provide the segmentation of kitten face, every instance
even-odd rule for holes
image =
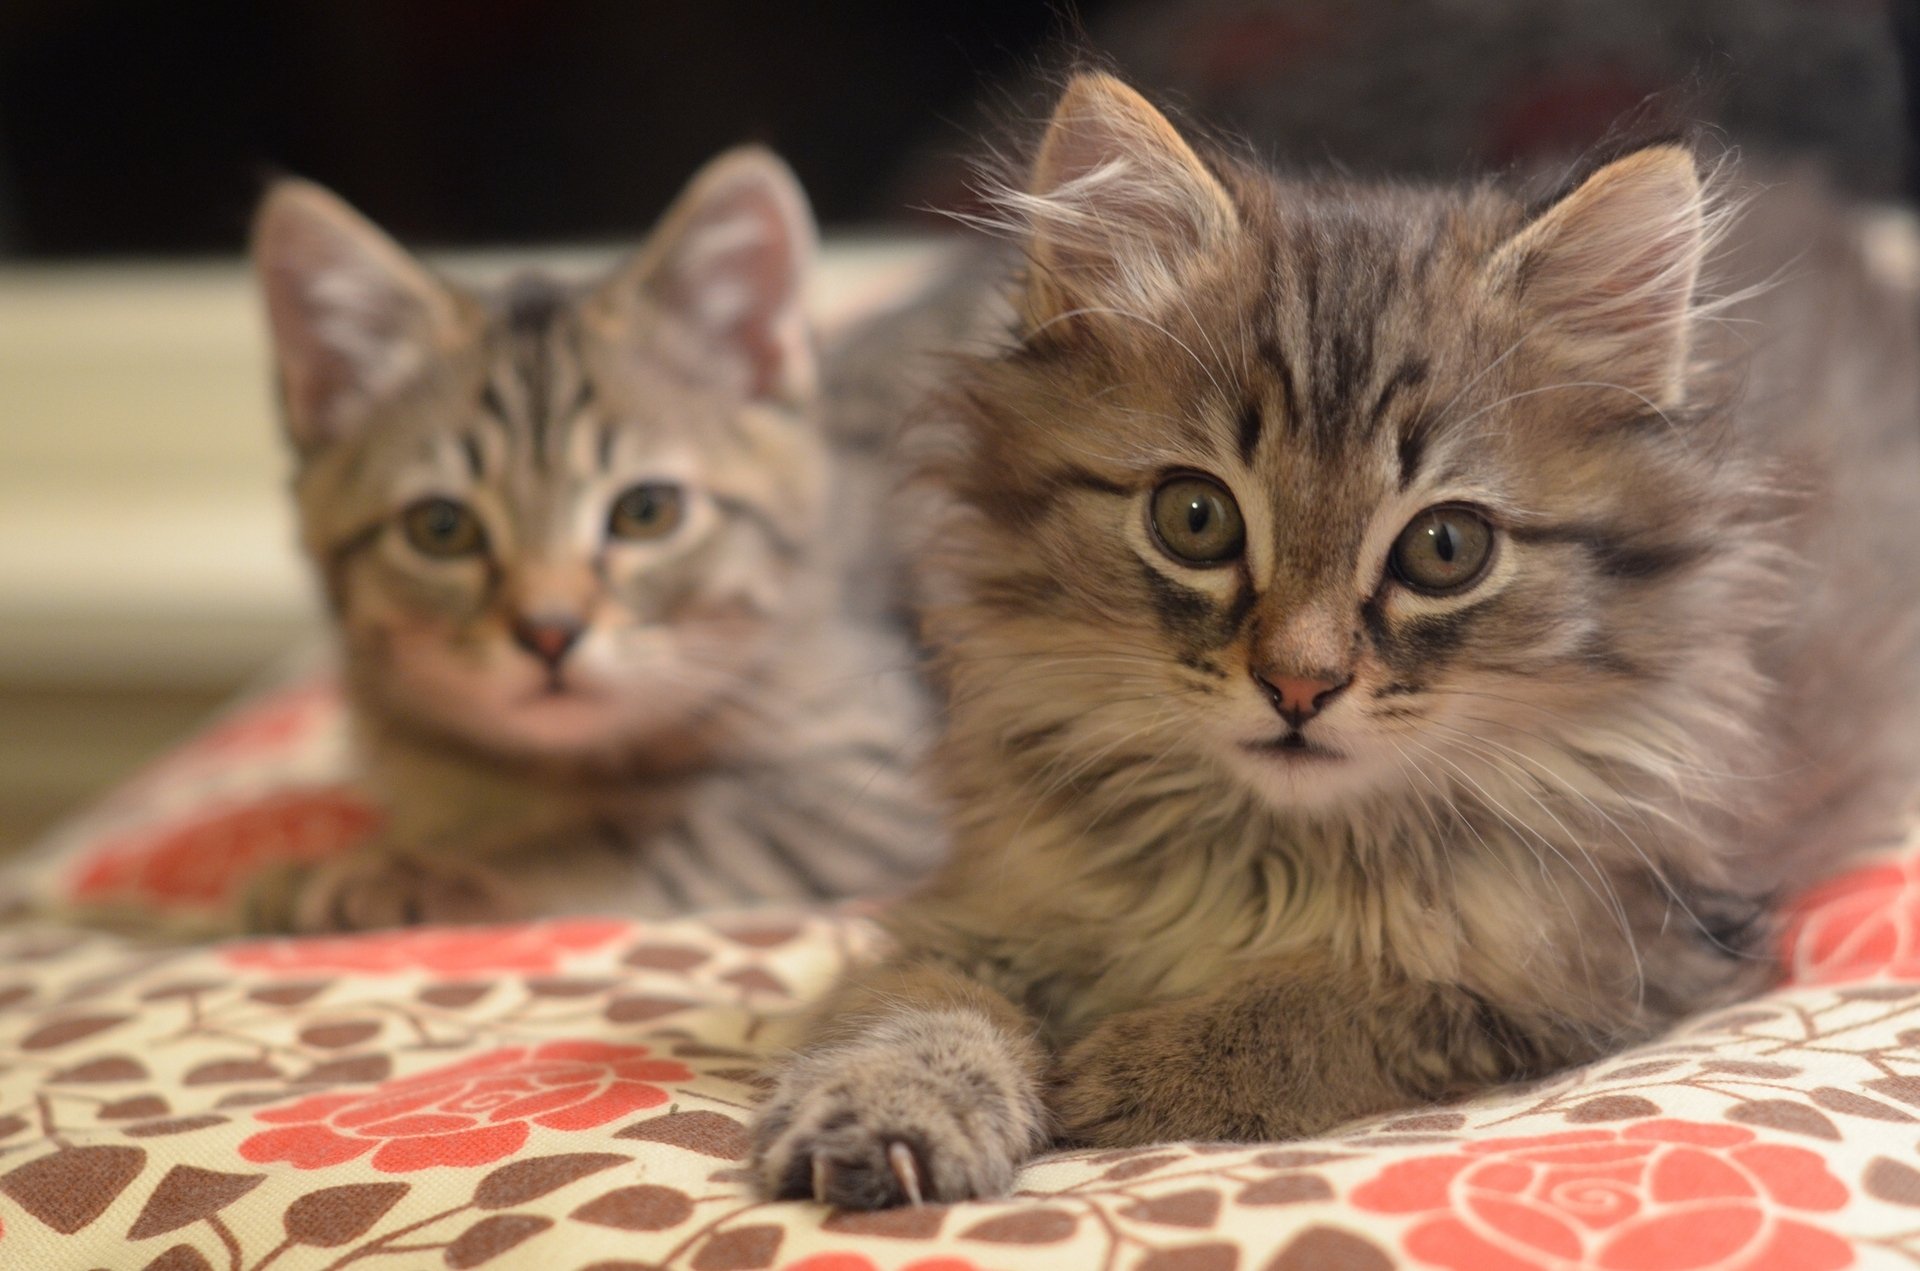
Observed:
[[[1569,782],[1596,757],[1638,755],[1671,742],[1631,706],[1707,631],[1730,583],[1703,566],[1725,510],[1714,507],[1716,446],[1682,419],[1688,312],[1703,233],[1700,186],[1685,152],[1665,147],[1617,161],[1538,218],[1491,190],[1464,195],[1285,185],[1226,161],[1204,164],[1152,108],[1114,81],[1091,76],[1070,89],[1041,153],[1033,191],[1012,200],[1031,232],[1022,342],[1012,354],[977,365],[967,391],[970,449],[953,478],[978,536],[949,561],[976,604],[954,674],[996,642],[1002,658],[1044,666],[1050,702],[1026,688],[1009,745],[1078,759],[1077,779],[1093,787],[1115,772],[1144,792],[1188,767],[1226,771],[1275,806],[1313,812],[1374,796],[1521,784],[1538,771]]]
[[[751,152],[723,157],[700,176],[637,259],[591,289],[528,277],[486,296],[436,281],[330,196],[306,185],[277,188],[263,210],[256,248],[274,326],[291,431],[303,458],[299,485],[306,540],[324,573],[362,703],[475,748],[513,754],[615,760],[644,746],[655,763],[693,758],[718,722],[752,711],[751,682],[805,599],[796,592],[824,478],[822,445],[812,425],[812,370],[797,295],[812,233],[796,186],[772,156]]]

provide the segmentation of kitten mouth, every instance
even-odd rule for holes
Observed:
[[[1286,762],[1327,761],[1344,759],[1344,754],[1311,741],[1297,729],[1291,729],[1281,736],[1261,741],[1246,743],[1248,749],[1272,755]]]
[[[569,683],[560,676],[554,675],[538,688],[527,694],[523,700],[526,705],[538,705],[559,701],[581,701],[591,696],[576,684]]]

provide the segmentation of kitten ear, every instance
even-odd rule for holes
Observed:
[[[1140,94],[1109,74],[1085,73],[1071,80],[1047,127],[1027,191],[1006,200],[1030,225],[1027,312],[1036,326],[1082,306],[1153,303],[1164,299],[1177,284],[1184,264],[1225,240],[1239,221],[1231,197],[1173,125]]]
[[[811,397],[816,382],[811,336],[803,305],[803,288],[816,250],[817,234],[806,196],[790,168],[770,150],[748,145],[721,154],[699,171],[666,214],[645,248],[602,289],[603,311],[630,315],[636,300],[664,312],[697,347],[683,352],[697,364],[712,368],[716,353],[751,396],[800,403]],[[655,339],[671,333],[650,331],[644,323],[627,338]]]
[[[404,385],[425,367],[438,346],[461,328],[461,302],[384,233],[327,190],[310,182],[289,179],[275,183],[263,200],[253,224],[252,257],[265,300],[290,436],[304,453],[351,433],[371,406]]]
[[[1679,145],[1659,145],[1632,153],[1601,168],[1500,248],[1491,266],[1496,284],[1513,289],[1534,318],[1568,344],[1568,355],[1603,379],[1641,394],[1662,410],[1683,399],[1693,297],[1706,247],[1706,197],[1693,154]]]

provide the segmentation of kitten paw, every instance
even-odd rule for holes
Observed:
[[[478,924],[502,921],[518,916],[513,901],[497,878],[488,870],[464,862],[428,861],[383,852],[362,853],[312,866],[283,866],[264,875],[251,887],[244,903],[244,922],[250,930],[312,934],[371,930],[425,924]]]
[[[843,1208],[864,1210],[995,1197],[1009,1189],[1018,1166],[1044,1141],[1042,1107],[1021,1060],[986,1020],[963,1011],[921,1013],[884,1024],[857,1042],[802,1054],[787,1070],[754,1124],[754,1164],[763,1193],[774,1199],[809,1199]]]

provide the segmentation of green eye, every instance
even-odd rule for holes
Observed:
[[[486,536],[476,515],[465,505],[455,500],[439,497],[430,497],[412,504],[402,513],[401,522],[407,540],[414,549],[429,557],[445,559],[473,555],[485,550]]]
[[[1431,508],[1418,514],[1399,536],[1392,549],[1391,562],[1395,575],[1412,589],[1440,595],[1462,590],[1480,580],[1492,558],[1493,530],[1485,518],[1471,508],[1453,505]]]
[[[1157,488],[1152,497],[1150,513],[1154,533],[1162,549],[1176,559],[1191,565],[1216,565],[1238,557],[1244,547],[1245,531],[1242,516],[1232,495],[1218,482],[1201,476],[1184,475],[1170,479]]]
[[[614,502],[609,519],[608,531],[613,537],[631,540],[659,539],[666,536],[678,527],[683,518],[683,499],[679,487],[665,483],[643,483],[629,488]]]

